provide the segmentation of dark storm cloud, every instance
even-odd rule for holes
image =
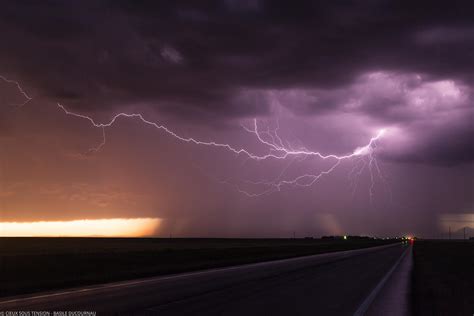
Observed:
[[[227,1],[177,1],[106,1],[84,2],[49,1],[13,1],[1,3],[0,32],[3,47],[0,53],[0,70],[21,80],[35,95],[66,103],[77,110],[108,110],[124,104],[146,103],[186,119],[193,117],[229,119],[268,113],[273,99],[300,115],[312,115],[343,111],[352,111],[385,122],[409,125],[415,135],[425,112],[413,111],[405,95],[390,93],[390,88],[379,94],[372,90],[357,89],[363,82],[365,74],[379,70],[410,74],[423,73],[423,82],[418,82],[410,75],[403,76],[402,84],[410,91],[423,83],[452,80],[469,88],[473,85],[474,53],[474,5],[472,1],[406,1],[350,1],[332,2],[300,1]],[[464,150],[466,143],[449,139],[447,148],[442,146],[449,135],[460,133],[462,139],[472,135],[472,126],[464,115],[460,124],[452,117],[439,128],[432,125],[430,130],[420,128],[419,132],[457,130],[434,138],[424,135],[422,160],[448,163],[473,160],[472,149]],[[472,94],[463,101],[462,107],[472,107]]]
[[[386,148],[381,154],[383,158],[390,160],[401,162],[409,162],[434,164],[441,166],[452,166],[460,164],[469,163],[474,160],[474,144],[473,140],[474,130],[473,121],[474,117],[472,115],[455,122],[449,122],[441,126],[431,126],[424,123],[414,124],[407,133],[416,137],[413,141],[406,145],[392,142],[393,148]]]

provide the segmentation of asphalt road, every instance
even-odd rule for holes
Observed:
[[[0,312],[17,310],[30,311],[96,311],[98,315],[121,314],[134,315],[353,315],[381,280],[394,265],[407,247],[400,244],[325,254],[189,273],[102,285],[34,295],[23,297],[7,298],[0,300]]]

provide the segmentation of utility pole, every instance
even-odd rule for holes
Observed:
[[[449,225],[449,240],[451,240],[451,228]]]
[[[464,236],[464,240],[466,240],[466,227],[464,227],[463,232]]]

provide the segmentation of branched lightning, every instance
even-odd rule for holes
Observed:
[[[113,126],[119,118],[135,118],[148,125],[164,131],[168,134],[181,141],[198,145],[209,146],[224,148],[238,155],[243,154],[254,160],[264,160],[272,158],[277,159],[285,159],[291,156],[316,156],[322,159],[328,159],[332,158],[338,160],[342,160],[364,155],[370,151],[375,141],[382,137],[384,130],[380,130],[376,136],[372,138],[366,146],[358,148],[353,152],[349,154],[339,156],[334,154],[325,155],[317,151],[299,150],[294,150],[275,143],[264,140],[260,131],[258,130],[257,119],[254,119],[254,129],[245,128],[246,131],[254,134],[260,143],[269,147],[269,153],[263,155],[259,155],[242,148],[236,148],[226,143],[220,143],[212,141],[204,141],[189,137],[184,137],[179,135],[165,126],[155,122],[145,119],[141,113],[119,113],[115,115],[107,123],[97,123],[92,117],[70,111],[65,108],[62,104],[58,103],[58,107],[67,115],[76,117],[88,120],[93,127],[104,129]],[[105,139],[99,146],[95,148],[95,152],[105,144]]]
[[[0,79],[7,83],[12,84],[14,84],[18,90],[23,96],[25,99],[26,100],[22,103],[14,105],[14,106],[19,107],[21,107],[25,105],[30,101],[33,99],[25,92],[25,91],[20,84],[20,83],[14,80],[9,79],[1,75],[0,74]]]
[[[279,157],[285,158],[289,156],[299,156],[305,159],[309,157],[317,157],[323,159],[330,159],[333,161],[328,169],[315,173],[308,173],[282,180],[282,178],[287,168],[283,169],[276,179],[269,181],[245,181],[253,185],[262,185],[266,188],[259,193],[249,192],[236,186],[240,192],[252,197],[268,194],[274,192],[279,191],[285,186],[298,186],[307,187],[311,186],[324,176],[334,171],[340,164],[344,160],[354,159],[357,160],[356,166],[362,162],[363,167],[358,173],[359,177],[367,163],[370,170],[371,184],[369,191],[369,195],[371,199],[373,195],[374,175],[371,168],[375,168],[380,176],[382,175],[373,151],[376,147],[376,142],[385,134],[385,129],[379,130],[377,134],[371,138],[368,144],[362,147],[357,148],[351,153],[343,155],[335,155],[333,154],[325,155],[319,152],[311,151],[305,148],[298,150],[293,149],[290,144],[284,146],[281,138],[278,134],[279,125],[277,120],[277,129],[271,130],[268,128],[262,131],[258,129],[257,121],[254,119],[254,125],[252,129],[242,126],[246,131],[255,135],[259,142],[269,147],[270,151],[283,153]],[[268,140],[264,139],[266,135]]]
[[[277,178],[271,181],[245,182],[257,185],[263,185],[266,189],[257,193],[248,191],[241,188],[237,185],[234,185],[238,191],[248,196],[253,197],[259,196],[271,193],[276,191],[280,191],[283,186],[298,186],[307,187],[311,186],[322,177],[334,171],[343,160],[354,159],[361,159],[368,158],[367,162],[371,180],[371,184],[369,190],[370,198],[372,198],[374,189],[374,168],[381,177],[380,169],[373,153],[376,146],[376,142],[385,134],[385,129],[381,129],[365,146],[356,148],[353,152],[344,155],[324,154],[318,151],[311,151],[305,148],[296,150],[292,148],[290,144],[284,145],[282,139],[278,133],[279,126],[274,130],[267,129],[262,131],[259,128],[257,119],[254,119],[252,129],[242,125],[244,130],[254,135],[256,140],[268,149],[268,153],[260,155],[243,148],[238,148],[226,143],[220,143],[212,141],[204,141],[189,137],[184,137],[179,135],[165,126],[144,118],[142,114],[138,113],[119,113],[113,116],[108,122],[102,123],[96,122],[92,117],[69,111],[62,105],[58,103],[58,107],[63,110],[65,114],[88,120],[94,128],[101,128],[103,133],[103,141],[96,147],[89,150],[92,151],[99,151],[105,144],[105,129],[114,125],[119,118],[135,118],[146,124],[163,131],[181,141],[198,145],[218,147],[228,150],[237,155],[244,155],[249,159],[260,161],[268,159],[276,159],[283,160],[292,157],[316,157],[325,160],[330,159],[334,161],[330,168],[315,174],[303,174],[291,179],[281,180],[286,168],[281,172]],[[359,175],[363,171],[359,170]]]
[[[68,110],[64,105],[57,103],[58,108],[67,115],[88,121],[92,127],[101,129],[102,139],[98,145],[89,149],[89,152],[98,152],[106,145],[106,129],[112,127],[120,118],[136,119],[145,124],[162,131],[180,141],[197,145],[224,149],[234,154],[245,156],[247,160],[264,161],[269,159],[282,160],[290,159],[290,163],[272,180],[250,181],[244,181],[248,184],[264,186],[264,190],[257,192],[250,192],[243,189],[238,185],[226,182],[236,187],[239,192],[251,197],[259,196],[279,191],[285,186],[296,186],[307,187],[311,186],[324,176],[332,172],[345,160],[356,159],[356,163],[349,175],[355,192],[357,184],[353,176],[360,176],[364,169],[368,168],[371,181],[369,193],[371,199],[374,193],[374,178],[375,174],[385,181],[374,154],[377,142],[383,137],[386,129],[381,129],[369,140],[367,144],[343,155],[327,154],[310,150],[303,146],[296,148],[282,138],[279,134],[279,121],[273,130],[268,126],[262,129],[257,119],[253,119],[251,127],[241,125],[245,131],[251,134],[258,143],[266,150],[266,154],[259,154],[244,148],[234,146],[230,144],[211,141],[205,141],[190,137],[181,136],[169,128],[159,123],[147,119],[140,113],[126,113],[122,112],[114,115],[111,119],[105,122],[98,122],[93,117]],[[330,167],[316,173],[308,173],[284,179],[286,170],[296,161],[302,161],[308,158],[315,158],[331,161]],[[31,99],[18,82],[0,76],[3,81],[14,84],[25,98],[24,106]]]

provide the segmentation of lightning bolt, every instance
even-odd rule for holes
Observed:
[[[380,169],[374,153],[377,141],[386,133],[386,129],[379,130],[375,136],[371,138],[367,145],[355,149],[352,153],[340,156],[332,154],[328,155],[324,155],[319,152],[309,151],[305,148],[302,150],[295,150],[286,148],[277,144],[282,144],[281,139],[277,133],[278,128],[273,131],[273,135],[269,136],[272,142],[267,141],[262,138],[262,135],[270,133],[268,129],[262,133],[258,130],[256,123],[253,130],[245,128],[249,132],[255,134],[258,140],[262,143],[270,146],[271,150],[282,151],[286,154],[282,156],[293,155],[303,156],[305,160],[307,157],[316,156],[322,159],[331,159],[334,161],[329,168],[314,174],[308,173],[284,180],[281,179],[287,168],[282,171],[277,178],[272,181],[245,181],[253,185],[264,185],[266,189],[258,193],[254,193],[244,190],[237,186],[238,191],[252,197],[264,195],[278,191],[281,191],[282,187],[287,186],[296,186],[307,187],[311,186],[324,176],[334,171],[340,164],[344,160],[357,159],[356,167],[361,162],[369,168],[370,172],[371,184],[369,188],[369,194],[371,201],[374,193],[374,182],[375,184],[373,169],[376,169],[379,176],[382,177],[383,175]],[[357,172],[360,177],[364,167]],[[368,162],[364,162],[367,158]]]
[[[197,145],[224,149],[238,156],[242,155],[252,161],[264,161],[269,159],[282,160],[291,159],[290,164],[273,180],[264,180],[256,182],[245,181],[254,185],[263,185],[265,189],[259,192],[250,192],[243,189],[238,185],[234,185],[238,191],[250,197],[260,196],[279,191],[285,186],[296,186],[307,187],[311,186],[323,177],[331,173],[345,160],[357,159],[356,169],[360,161],[363,161],[362,168],[352,170],[351,174],[355,172],[359,177],[364,169],[368,168],[371,181],[369,192],[371,200],[374,193],[375,174],[384,179],[374,154],[377,142],[385,135],[386,129],[379,130],[375,136],[371,137],[367,144],[343,155],[325,154],[318,151],[309,150],[303,146],[296,150],[289,142],[285,143],[278,133],[280,127],[278,121],[276,128],[272,129],[268,126],[262,130],[257,119],[253,119],[252,127],[241,126],[244,130],[252,135],[258,143],[268,150],[266,154],[258,154],[244,148],[239,148],[227,143],[200,140],[192,137],[185,137],[178,134],[169,128],[159,123],[147,119],[140,113],[126,113],[122,112],[114,115],[111,119],[105,122],[98,122],[93,117],[68,110],[64,105],[57,103],[57,107],[67,115],[88,121],[92,127],[101,129],[102,135],[102,140],[97,146],[90,148],[88,152],[99,152],[106,144],[106,129],[111,127],[121,119],[135,119],[158,130],[162,131],[180,141]],[[286,169],[295,161],[302,161],[308,158],[315,158],[332,161],[330,167],[317,173],[308,173],[287,179],[283,179]],[[26,100],[23,105],[32,100],[18,82],[0,76],[5,82],[15,84]],[[230,184],[227,180],[223,182]]]
[[[25,99],[25,100],[23,103],[14,105],[16,107],[22,107],[32,100],[32,98],[27,94],[18,81],[12,80],[0,75],[0,79],[7,83],[15,85],[18,91],[22,94]]]
[[[179,135],[165,126],[155,122],[148,120],[140,113],[119,113],[115,115],[106,123],[100,123],[95,121],[92,117],[69,111],[62,104],[57,103],[58,107],[67,115],[88,120],[93,127],[104,129],[113,126],[119,118],[134,118],[139,120],[143,123],[163,131],[181,141],[198,145],[217,147],[226,149],[238,155],[242,154],[253,160],[280,159],[285,159],[291,156],[316,156],[322,159],[332,159],[342,160],[351,158],[357,156],[365,155],[366,152],[369,152],[371,147],[376,140],[383,136],[384,130],[380,130],[378,134],[370,140],[369,144],[363,147],[357,149],[353,152],[349,154],[340,156],[333,154],[329,154],[325,155],[319,152],[303,150],[295,150],[264,140],[258,129],[257,119],[254,119],[254,129],[245,128],[245,130],[254,134],[260,143],[269,147],[270,153],[263,155],[259,155],[242,148],[236,148],[226,143],[220,143],[212,141],[204,141],[189,137],[184,137]],[[97,147],[92,150],[98,151],[105,143],[105,136],[104,141]]]

